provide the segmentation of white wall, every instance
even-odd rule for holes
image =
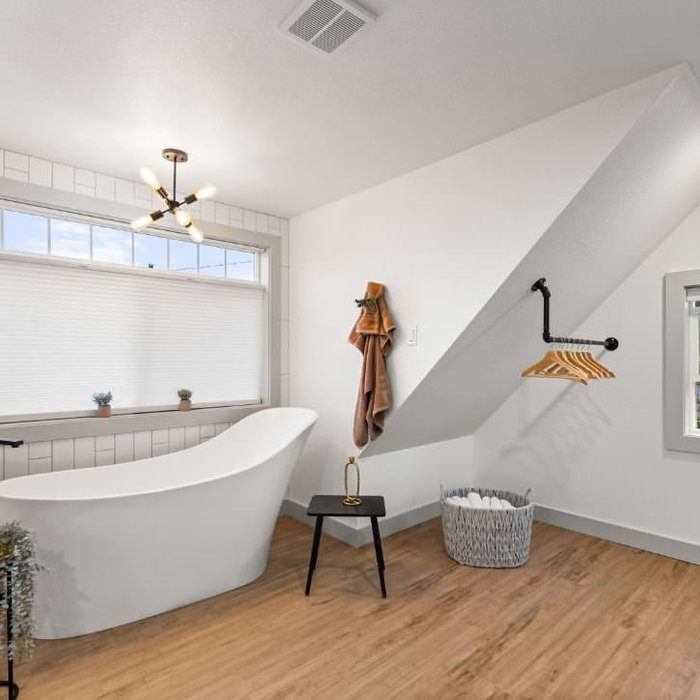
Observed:
[[[379,186],[292,219],[290,239],[291,272],[290,403],[316,409],[321,416],[290,488],[290,498],[305,504],[313,493],[337,492],[341,485],[341,470],[347,455],[358,453],[351,440],[351,424],[361,363],[360,355],[346,340],[357,313],[353,299],[362,296],[367,280],[383,281],[389,289],[389,301],[400,329],[395,334],[396,347],[389,360],[396,406],[402,402],[576,193],[654,97],[667,77],[654,76]],[[385,493],[390,514],[437,500],[440,481],[452,482],[468,472],[470,445],[468,438],[422,448],[409,457],[407,452],[363,460],[364,493]],[[414,348],[406,345],[406,328],[411,323],[419,326],[419,343]]]
[[[535,502],[552,508],[672,538],[700,544],[700,455],[666,451],[663,444],[663,275],[668,272],[700,268],[700,208],[693,212],[573,335],[591,337],[614,335],[620,339],[620,348],[602,358],[618,375],[614,380],[591,382],[588,387],[558,380],[528,379],[475,434],[474,475],[479,484],[522,490],[533,486]]]

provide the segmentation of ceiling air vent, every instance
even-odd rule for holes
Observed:
[[[285,21],[280,28],[287,36],[322,54],[329,55],[346,45],[375,20],[373,15],[347,0],[305,0]]]

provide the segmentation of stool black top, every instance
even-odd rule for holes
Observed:
[[[362,503],[357,506],[348,506],[343,504],[343,496],[337,495],[316,495],[311,498],[307,511],[307,516],[366,517],[384,517],[386,513],[385,505],[383,496],[360,496]]]

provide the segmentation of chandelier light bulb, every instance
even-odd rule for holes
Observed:
[[[207,185],[195,191],[195,195],[197,200],[207,199],[214,196],[216,192],[216,188],[212,185]]]
[[[204,233],[193,224],[191,224],[187,227],[187,231],[194,242],[201,243],[204,239]]]
[[[181,209],[177,209],[175,212],[175,216],[179,224],[187,228],[192,223],[192,219],[190,215],[186,212]]]
[[[144,183],[146,184],[156,191],[160,189],[161,185],[158,179],[153,170],[147,167],[140,167],[140,176]]]
[[[145,215],[136,218],[132,220],[130,224],[132,229],[137,230],[144,230],[152,223],[152,219],[150,215]]]

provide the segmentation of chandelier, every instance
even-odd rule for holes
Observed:
[[[143,230],[168,213],[172,214],[195,242],[202,242],[205,234],[194,224],[191,215],[181,207],[215,195],[216,187],[209,185],[205,186],[188,195],[180,202],[176,200],[177,164],[188,162],[188,154],[183,150],[172,148],[167,148],[162,151],[162,157],[173,163],[173,175],[172,196],[164,189],[154,172],[149,167],[141,167],[140,172],[140,177],[164,202],[165,208],[136,218],[131,221],[131,227],[135,230]]]

